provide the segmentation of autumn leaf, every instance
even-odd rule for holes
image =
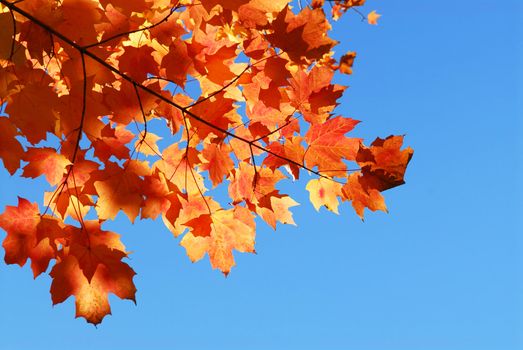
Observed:
[[[52,218],[44,217],[40,217],[40,212],[36,203],[31,204],[28,200],[18,197],[18,207],[7,206],[3,214],[0,215],[0,227],[6,231],[7,235],[2,244],[6,252],[5,261],[8,264],[17,264],[21,266],[25,265],[27,259],[31,259],[31,267],[35,277],[46,271],[51,259],[55,258],[56,252],[56,247],[53,243],[54,238],[58,237],[61,230],[58,224],[52,225],[48,223],[46,224],[44,220],[54,222]]]
[[[67,168],[71,163],[66,157],[58,153],[52,148],[28,148],[23,158],[23,160],[29,163],[24,167],[22,176],[34,178],[44,174],[48,182],[53,186],[58,184],[62,180],[63,176],[66,172]]]
[[[232,251],[235,250],[242,252],[254,252],[254,231],[255,225],[252,215],[244,208],[238,207],[234,210],[222,210],[218,211],[211,216],[211,231],[208,237],[195,236],[191,233],[186,234],[180,243],[187,251],[188,256],[193,262],[201,259],[206,254],[208,254],[213,268],[220,269],[226,276],[235,263]]]
[[[345,173],[347,167],[343,160],[355,160],[360,144],[360,139],[354,138],[348,138],[344,135],[352,130],[359,121],[338,116],[329,120],[322,124],[312,125],[305,136],[308,146],[305,152],[304,158],[307,166],[312,167],[317,166],[319,171],[327,175],[339,176]]]
[[[329,179],[321,178],[310,180],[307,184],[306,188],[309,193],[311,202],[317,211],[323,206],[327,209],[339,215],[338,209],[339,203],[338,197],[342,196],[341,195],[342,185]]]
[[[170,46],[169,51],[163,58],[161,64],[170,80],[174,82],[180,86],[184,88],[187,77],[189,70],[192,66],[192,60],[189,56],[187,48],[187,44],[183,41],[179,40],[180,41],[174,41]]]
[[[119,58],[119,67],[121,71],[127,74],[137,81],[141,82],[145,80],[148,74],[158,75],[158,64],[151,55],[155,50],[149,46],[142,46],[138,48],[130,46],[126,47],[124,53]]]
[[[171,191],[164,174],[158,171],[152,174],[144,176],[143,186],[142,187],[145,198],[141,212],[141,218],[149,218],[156,219],[159,215],[167,212],[172,204],[169,198]]]
[[[384,139],[378,138],[372,143],[370,148],[363,146],[359,149],[356,159],[357,163],[361,166],[363,175],[366,177],[368,182],[373,182],[372,187],[382,191],[404,184],[404,176],[407,166],[411,159],[414,151],[409,147],[403,150],[401,148],[403,141],[403,136],[391,136]]]
[[[101,322],[104,317],[111,312],[108,300],[108,294],[112,293],[123,299],[135,300],[136,289],[132,280],[135,273],[127,264],[121,261],[127,254],[123,245],[120,241],[118,235],[112,232],[101,230],[98,221],[85,221],[83,229],[72,226],[65,227],[71,238],[64,256],[59,257],[57,263],[50,272],[53,281],[51,285],[51,293],[53,304],[61,303],[74,294],[76,301],[76,317],[84,317],[87,321],[96,325]]]
[[[7,60],[9,59],[15,62],[19,63],[24,61],[24,47],[19,44],[14,38],[16,26],[13,22],[12,16],[5,12],[0,14],[0,25],[3,29],[0,35],[0,59]]]
[[[370,186],[366,182],[367,179],[358,172],[357,172],[350,175],[346,184],[342,188],[343,195],[346,200],[350,200],[354,209],[360,218],[363,220],[364,216],[364,209],[367,208],[373,211],[379,210],[387,212],[387,210],[384,199],[379,190]]]
[[[280,48],[287,53],[293,62],[300,62],[304,59],[319,59],[331,49],[337,42],[328,37],[327,32],[330,27],[321,8],[311,9],[305,7],[297,16],[287,7],[279,13],[272,25],[274,32],[268,36],[268,40],[275,46]]]
[[[15,137],[18,136],[18,132],[15,126],[10,123],[9,119],[5,118],[0,118],[0,135],[3,135],[0,139],[0,158],[2,159],[4,166],[9,172],[12,176],[20,166],[20,162],[23,156],[24,151],[20,143]]]
[[[303,137],[290,137],[285,143],[274,142],[267,147],[272,152],[264,160],[264,164],[273,170],[281,166],[288,167],[294,178],[298,180],[299,176],[300,165],[303,164],[305,150],[301,144]]]
[[[277,190],[260,198],[258,202],[255,206],[255,212],[269,225],[275,230],[277,222],[284,224],[296,225],[291,212],[290,208],[300,204],[288,196],[279,194]]]
[[[123,299],[128,299],[134,301],[136,289],[132,282],[132,278],[135,273],[128,265],[120,261],[121,254],[116,253],[107,259],[105,264],[98,267],[90,282],[87,279],[82,272],[78,261],[74,255],[69,255],[55,265],[51,271],[50,274],[53,279],[51,286],[51,293],[53,305],[63,302],[71,296],[74,296],[76,300],[76,317],[84,317],[88,322],[96,325],[100,323],[106,315],[111,314],[111,309],[109,303],[108,294],[112,293]]]
[[[139,213],[143,200],[141,193],[142,184],[143,180],[140,176],[146,175],[146,173],[134,172],[130,169],[145,170],[138,164],[134,163],[137,166],[132,168],[123,168],[113,163],[109,163],[105,171],[99,171],[91,177],[94,183],[94,187],[99,198],[96,204],[96,208],[99,218],[103,220],[115,218],[119,210],[122,210],[128,217],[132,223]],[[129,163],[132,167],[133,163]]]
[[[378,24],[377,21],[381,16],[380,14],[376,13],[376,11],[372,11],[367,15],[367,19],[368,23],[372,25],[376,25]]]
[[[230,157],[231,148],[227,145],[215,144],[216,143],[211,143],[206,146],[201,154],[202,160],[202,170],[208,170],[209,172],[210,178],[214,186],[218,185],[222,182],[224,177],[227,177],[230,171],[234,168],[234,164]]]
[[[357,54],[354,52],[348,52],[347,54],[343,55],[340,59],[340,65],[339,69],[341,73],[348,74],[352,74],[352,67]]]
[[[46,138],[48,132],[54,132],[57,118],[55,109],[58,101],[58,98],[49,85],[50,81],[44,78],[40,81],[30,82],[19,91],[11,96],[11,99],[6,107],[6,111],[12,123],[20,129],[29,142],[35,144]]]
[[[107,124],[102,131],[101,137],[94,140],[92,142],[94,150],[94,154],[100,161],[107,162],[112,157],[120,159],[125,159],[130,158],[130,150],[126,145],[132,141],[135,135],[129,131],[122,125],[118,125],[114,128]]]

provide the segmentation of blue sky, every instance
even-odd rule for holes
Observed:
[[[368,141],[391,134],[406,134],[405,142],[416,150],[406,175],[407,185],[385,192],[390,213],[368,213],[363,224],[346,204],[339,216],[323,210],[316,214],[300,181],[288,189],[301,205],[293,209],[297,226],[279,226],[276,232],[260,223],[257,238],[257,255],[236,255],[238,265],[227,278],[211,269],[207,260],[193,265],[161,222],[144,221],[131,225],[123,219],[105,226],[123,234],[136,275],[138,305],[112,298],[112,314],[97,329],[74,317],[73,299],[52,308],[49,292],[50,279],[42,276],[33,281],[30,269],[0,264],[0,346],[1,350],[45,349],[227,349],[482,350],[514,350],[523,348],[522,208],[523,60],[523,4],[517,0],[498,2],[480,0],[451,2],[410,0],[381,2],[369,0],[366,12],[374,9],[383,14],[379,27],[363,25],[353,13],[335,25],[334,36],[343,42],[336,50],[339,56],[349,49],[359,52],[352,77],[341,80],[350,86],[337,112],[363,121],[354,132]],[[44,182],[10,178],[5,170],[0,170],[0,207],[15,203],[18,195],[40,202]]]

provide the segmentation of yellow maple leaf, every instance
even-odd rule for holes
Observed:
[[[368,23],[372,25],[376,25],[378,24],[377,21],[381,16],[380,14],[376,13],[376,11],[372,11],[367,15],[367,19]]]

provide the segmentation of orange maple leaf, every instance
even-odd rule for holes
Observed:
[[[94,173],[91,177],[94,183],[94,187],[99,197],[96,206],[96,210],[100,219],[104,220],[109,219],[114,219],[121,209],[128,217],[132,223],[139,213],[143,202],[143,198],[141,194],[141,190],[143,183],[141,176],[148,175],[141,163],[129,162],[130,167],[121,168],[113,163],[107,163],[105,171]],[[138,173],[132,171],[133,168],[138,170]]]
[[[245,208],[237,206],[235,210],[220,210],[212,214],[211,233],[206,237],[196,236],[191,233],[187,233],[182,240],[180,244],[186,249],[189,257],[193,262],[201,259],[206,253],[208,254],[213,268],[220,269],[226,276],[235,264],[232,250],[236,250],[242,252],[254,252],[254,248],[255,226],[252,214]]]
[[[327,175],[338,176],[342,175],[346,172],[347,167],[343,160],[355,160],[361,140],[356,138],[348,138],[344,135],[352,130],[359,121],[338,116],[329,120],[322,124],[315,124],[311,126],[305,136],[308,146],[305,152],[304,158],[307,166],[312,167],[317,166],[319,171]]]
[[[70,232],[70,243],[64,256],[59,256],[56,264],[50,272],[53,281],[51,285],[51,293],[53,304],[61,303],[74,294],[76,301],[76,317],[84,317],[89,323],[99,324],[105,316],[111,312],[107,294],[112,293],[123,299],[135,300],[136,289],[132,280],[135,273],[127,264],[121,261],[127,254],[123,245],[120,241],[118,235],[108,231],[101,231],[98,221],[85,221],[85,227],[80,229],[69,225],[66,229]]]
[[[230,153],[232,150],[229,145],[223,144],[210,143],[205,145],[202,153],[201,154],[202,163],[201,168],[203,170],[208,170],[213,186],[216,186],[222,182],[224,177],[227,177],[230,172],[234,167],[234,163],[230,157]]]
[[[3,135],[0,139],[0,158],[2,159],[4,166],[9,172],[12,176],[20,166],[20,160],[22,159],[24,151],[19,141],[14,137],[18,136],[18,132],[15,126],[10,123],[9,119],[5,118],[0,118],[0,135]]]
[[[356,57],[356,53],[354,52],[348,52],[347,54],[343,55],[340,59],[340,64],[339,69],[341,73],[348,74],[352,74],[352,68],[354,61]]]
[[[22,176],[34,178],[44,174],[49,183],[54,186],[58,184],[62,179],[67,170],[67,167],[72,163],[64,156],[57,153],[55,149],[51,148],[28,148],[22,160],[29,162],[23,169],[24,170]]]
[[[11,122],[19,128],[29,142],[35,144],[46,138],[46,133],[54,131],[57,118],[53,105],[57,104],[58,100],[56,95],[49,86],[50,82],[48,78],[44,78],[40,81],[30,82],[19,91],[11,96],[8,104],[6,110],[10,117]]]
[[[356,159],[357,163],[361,166],[363,175],[367,178],[367,182],[372,182],[372,187],[382,191],[404,184],[404,176],[407,166],[411,159],[414,151],[409,147],[403,150],[401,148],[403,141],[403,136],[391,136],[384,139],[377,138],[372,144],[370,148],[363,146],[359,149]]]
[[[372,25],[376,25],[378,24],[377,21],[381,16],[380,14],[376,13],[376,11],[372,11],[367,15],[367,19],[368,23]]]
[[[342,194],[342,185],[329,179],[320,178],[318,179],[314,179],[309,181],[306,188],[309,192],[310,196],[310,200],[317,211],[319,210],[321,206],[325,206],[329,210],[339,215],[338,209],[339,203],[338,199]]]
[[[53,218],[41,218],[37,203],[31,204],[28,200],[18,197],[18,207],[11,206],[7,206],[3,214],[0,215],[0,227],[6,231],[7,235],[2,244],[6,252],[5,258],[5,262],[9,264],[18,264],[21,266],[25,265],[27,259],[31,259],[31,267],[35,277],[46,271],[50,261],[56,254],[56,246],[53,239],[60,235],[61,229]],[[42,224],[43,220],[51,221],[53,223],[45,222]]]
[[[379,190],[370,186],[366,182],[367,179],[358,172],[350,174],[347,183],[343,186],[342,191],[344,199],[352,201],[352,205],[359,217],[363,220],[364,216],[364,208],[368,208],[373,211],[380,210],[387,211],[383,196],[380,194]]]
[[[328,52],[337,42],[328,37],[327,32],[330,27],[322,10],[318,8],[312,10],[307,7],[296,16],[287,6],[284,10],[279,13],[272,25],[274,33],[268,36],[268,40],[275,46],[280,48],[287,53],[292,60],[296,62],[302,62],[303,59],[318,59]]]

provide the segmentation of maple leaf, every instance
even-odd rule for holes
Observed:
[[[123,255],[115,253],[111,259],[107,259],[105,265],[99,266],[90,282],[89,282],[82,272],[78,261],[74,256],[70,255],[56,264],[51,271],[50,274],[53,279],[51,286],[51,292],[52,300],[54,305],[62,302],[74,294],[76,301],[76,317],[84,317],[87,321],[96,325],[100,323],[106,315],[111,313],[108,297],[108,293],[112,293],[123,299],[128,299],[134,301],[136,289],[132,282],[132,278],[135,273],[127,264],[121,262],[119,258]]]
[[[140,138],[135,142],[134,148],[143,154],[152,156],[161,154],[160,149],[156,143],[163,138],[151,132],[140,134]]]
[[[169,195],[171,192],[164,174],[158,171],[157,171],[150,175],[144,176],[143,187],[143,194],[145,198],[141,212],[141,218],[149,218],[156,219],[159,215],[167,212],[171,206],[171,202],[169,199]]]
[[[276,183],[285,178],[285,176],[278,170],[273,170],[263,167],[254,169],[251,165],[241,161],[237,169],[234,169],[233,174],[229,188],[229,195],[233,200],[235,204],[244,201],[255,203],[259,200],[258,199],[274,191]]]
[[[103,88],[103,105],[111,111],[104,114],[111,114],[111,120],[122,125],[127,125],[132,122],[138,117],[139,121],[143,117],[139,117],[142,113],[149,114],[152,109],[158,106],[157,98],[149,94],[140,94],[140,100],[133,85],[124,82],[120,87],[109,87],[107,86]]]
[[[27,41],[27,49],[31,56],[38,60],[40,64],[44,64],[44,54],[50,55],[51,53],[52,43],[51,38],[47,32],[44,29],[33,23],[28,21],[23,23],[20,29],[20,41]],[[9,43],[9,39],[5,41],[0,38],[0,42]],[[8,32],[4,33],[8,35]]]
[[[20,63],[24,61],[24,47],[19,44],[15,39],[13,30],[15,29],[13,26],[13,20],[10,14],[3,12],[5,13],[0,13],[0,25],[3,29],[0,35],[0,59],[10,59],[14,62]]]
[[[330,84],[333,77],[333,72],[326,68],[319,68],[315,67],[308,73],[301,71],[297,72],[290,81],[291,88],[287,92],[292,103],[304,116],[306,120],[314,124],[319,124],[324,122],[330,117],[330,113],[336,107],[338,98],[342,95],[344,88],[337,85]]]
[[[381,16],[380,14],[376,13],[376,11],[371,11],[367,16],[368,23],[372,25],[376,25],[378,24],[377,21]]]
[[[327,32],[330,28],[322,9],[318,8],[312,10],[307,7],[296,16],[287,6],[283,11],[280,12],[271,26],[275,33],[268,35],[268,40],[275,46],[280,48],[289,55],[292,60],[296,62],[301,62],[303,58],[310,59],[319,59],[331,49],[337,42],[328,37]]]
[[[119,210],[123,210],[132,223],[138,215],[143,202],[143,198],[141,194],[142,182],[141,176],[147,175],[148,171],[140,164],[133,162],[128,163],[128,167],[122,168],[113,163],[106,164],[106,169],[95,174],[91,178],[99,198],[96,204],[96,208],[99,218],[103,220],[115,218]],[[132,171],[137,170],[137,172]]]
[[[20,166],[20,160],[22,159],[24,151],[21,145],[15,137],[18,136],[18,132],[15,126],[10,123],[9,119],[5,118],[0,118],[0,135],[3,135],[0,139],[0,158],[2,158],[4,166],[9,172],[12,176]]]
[[[225,175],[225,178],[234,167],[234,163],[229,156],[231,150],[230,146],[219,144],[211,143],[206,146],[201,154],[202,162],[203,162],[201,166],[202,170],[208,170],[212,182],[214,186],[215,186],[222,182]]]
[[[18,197],[18,207],[7,206],[3,214],[0,215],[0,227],[6,231],[7,235],[2,245],[6,252],[5,258],[5,262],[9,264],[18,264],[21,266],[25,265],[27,259],[31,259],[31,267],[35,277],[44,272],[47,268],[51,259],[55,258],[56,252],[56,247],[52,241],[58,236],[61,229],[56,223],[53,225],[49,223],[42,225],[43,220],[54,222],[52,218],[42,218],[36,203],[31,204],[28,200]]]
[[[272,153],[265,158],[263,164],[267,165],[269,168],[274,169],[283,166],[287,166],[295,179],[299,178],[300,165],[303,161],[305,150],[301,144],[303,137],[292,137],[282,144],[278,142],[271,143],[268,148]]]
[[[124,52],[119,58],[119,67],[122,72],[126,73],[135,80],[141,82],[145,80],[148,74],[158,75],[158,65],[151,54],[155,51],[151,46],[142,46],[138,48],[127,46]]]
[[[206,99],[198,102],[198,104],[191,108],[190,112],[195,115],[204,115],[205,123],[198,121],[192,121],[195,131],[200,138],[203,139],[211,133],[218,134],[219,137],[224,137],[225,135],[217,129],[225,130],[229,128],[229,126],[237,123],[239,119],[233,104],[234,100],[224,97],[223,92],[210,99]],[[211,123],[213,127],[209,126]]]
[[[13,23],[11,16],[7,13],[0,13],[0,25],[6,29],[2,31],[0,35],[0,59],[8,59],[11,54],[11,45],[14,40]]]
[[[348,52],[347,54],[343,55],[340,59],[340,65],[339,69],[341,73],[348,74],[352,74],[352,68],[354,60],[356,57],[356,53],[354,52]]]
[[[62,33],[82,44],[87,44],[95,42],[98,34],[95,28],[95,24],[101,22],[105,22],[103,13],[98,7],[98,1],[94,0],[63,0],[60,7],[61,20],[57,29]]]
[[[357,172],[350,175],[346,184],[342,188],[342,192],[345,199],[352,201],[352,205],[358,215],[363,221],[364,215],[364,208],[368,208],[373,211],[380,210],[387,211],[383,196],[381,195],[379,190],[370,186],[366,182],[367,179],[359,173]]]
[[[311,180],[307,183],[306,188],[309,192],[310,196],[310,200],[313,205],[317,211],[323,206],[324,206],[329,210],[339,215],[338,209],[339,203],[338,199],[342,194],[342,185],[329,179],[320,178]]]
[[[108,294],[112,293],[123,299],[135,300],[136,289],[132,281],[135,273],[127,264],[121,261],[127,254],[123,245],[115,233],[101,230],[98,221],[84,221],[85,228],[77,228],[73,226],[66,227],[70,234],[70,241],[64,257],[60,257],[50,273],[53,280],[51,287],[51,293],[53,304],[61,303],[74,294],[76,301],[76,317],[85,317],[87,321],[96,325],[111,311],[108,300]]]
[[[80,187],[73,186],[69,183],[66,191],[52,192],[48,192],[44,193],[44,201],[49,207],[53,207],[53,210],[64,220],[69,216],[80,221],[86,216],[90,209],[95,205],[92,196],[84,193]],[[70,182],[74,182],[73,178]]]
[[[269,225],[275,230],[277,222],[284,224],[296,225],[292,216],[292,213],[289,208],[299,205],[295,200],[288,196],[279,194],[277,190],[262,197],[261,197],[255,207],[255,212]]]
[[[67,94],[60,96],[57,105],[56,112],[59,122],[59,126],[61,133],[67,136],[76,135],[83,116],[83,131],[93,139],[100,138],[104,125],[98,117],[109,114],[107,107],[103,103],[102,96],[99,92],[93,91],[85,96],[85,111],[83,111],[84,99],[84,82],[80,80],[73,80]],[[93,81],[93,77],[85,79],[91,80],[85,85],[94,85]]]
[[[172,43],[169,48],[169,52],[163,57],[162,62],[162,68],[166,69],[167,75],[171,81],[184,88],[188,72],[192,65],[192,60],[189,56],[186,43],[183,41],[179,40]]]
[[[355,127],[359,121],[338,116],[329,120],[325,123],[312,125],[306,134],[305,139],[308,144],[304,157],[306,164],[310,167],[317,166],[319,171],[327,175],[338,176],[342,174],[346,171],[347,167],[343,160],[355,160],[360,144],[360,139],[352,138],[346,138],[344,135]]]
[[[232,249],[242,252],[254,252],[254,248],[255,226],[252,214],[246,209],[242,207],[236,207],[236,210],[220,210],[211,215],[210,234],[206,237],[196,236],[191,233],[187,233],[182,240],[180,244],[185,248],[190,259],[194,262],[200,260],[206,253],[208,254],[213,268],[220,269],[226,276],[235,264]]]
[[[54,105],[57,105],[58,99],[56,95],[49,86],[50,82],[48,79],[44,78],[39,81],[30,82],[26,85],[18,92],[10,96],[10,100],[6,108],[6,113],[9,114],[11,122],[18,127],[29,142],[35,144],[46,138],[46,133],[54,131],[57,118]]]
[[[72,163],[64,156],[57,153],[55,149],[51,148],[28,148],[23,158],[23,160],[29,163],[24,167],[22,176],[34,178],[44,174],[49,183],[54,186],[58,184],[62,179],[66,171],[67,166]]]
[[[101,137],[94,140],[92,142],[94,150],[94,155],[104,162],[108,162],[111,157],[115,157],[119,159],[126,159],[130,158],[129,153],[130,153],[129,148],[125,146],[134,138],[134,134],[126,129],[124,125],[117,125],[114,129],[108,124],[102,130]]]
[[[372,181],[372,187],[382,191],[404,184],[404,176],[407,166],[411,159],[414,151],[409,147],[403,150],[401,148],[403,141],[403,136],[395,136],[391,135],[385,139],[378,138],[372,143],[370,148],[363,146],[360,147],[356,159],[357,163],[361,166],[363,175],[366,177],[368,182]]]

